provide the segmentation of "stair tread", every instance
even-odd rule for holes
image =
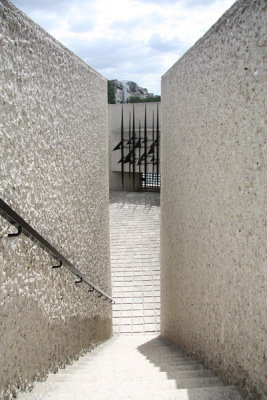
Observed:
[[[222,387],[212,387],[192,389],[181,389],[171,390],[153,391],[149,392],[136,389],[134,393],[127,392],[129,393],[110,392],[106,391],[105,393],[95,392],[88,390],[88,392],[81,391],[77,391],[73,393],[68,391],[39,393],[24,393],[19,395],[18,400],[94,400],[109,400],[113,399],[120,400],[242,400],[244,399],[235,386],[224,386]]]
[[[118,378],[113,380],[113,376],[106,378],[106,386],[104,389],[103,386],[104,382],[99,379],[88,379],[88,381],[65,381],[63,386],[62,382],[45,382],[39,383],[34,387],[33,393],[49,391],[60,391],[64,386],[64,390],[74,391],[83,389],[84,390],[95,391],[99,390],[101,392],[108,387],[118,387],[125,392],[130,391],[134,391],[136,388],[136,381],[122,377],[122,383]],[[138,379],[138,385],[142,386],[143,390],[149,391],[152,390],[162,390],[162,388],[171,389],[181,388],[181,389],[224,385],[221,379],[214,377],[183,378],[179,380],[167,380],[169,379],[159,380],[157,376],[149,380],[145,374],[143,380]]]
[[[210,370],[206,369],[198,369],[196,370],[188,370],[182,371],[172,372],[169,374],[165,373],[168,375],[168,379],[182,378],[199,377],[203,377],[216,376],[214,372]],[[65,373],[67,374],[50,374],[47,380],[47,382],[65,381],[72,378],[74,374],[70,373]],[[88,372],[85,372],[81,370],[79,374],[75,374],[75,379],[79,380],[84,381],[88,380],[88,376],[89,376]]]

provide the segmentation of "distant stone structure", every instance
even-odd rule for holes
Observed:
[[[111,80],[115,88],[116,94],[115,93],[117,103],[126,103],[129,98],[132,97],[139,97],[143,99],[147,98],[148,97],[154,97],[154,93],[149,93],[147,89],[139,86],[135,82],[131,81],[121,81],[114,79],[116,80]]]

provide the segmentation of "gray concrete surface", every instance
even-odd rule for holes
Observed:
[[[161,244],[161,334],[197,356],[229,378],[232,383],[243,384],[248,388],[254,399],[267,395],[267,322],[266,291],[267,285],[266,262],[266,153],[267,122],[266,115],[267,84],[266,65],[267,43],[267,0],[237,1],[220,19],[162,78],[162,149]]]
[[[79,269],[107,293],[111,293],[110,271],[108,195],[107,83],[103,77],[53,38],[9,2],[0,0],[0,81],[0,197],[8,204]],[[52,371],[111,335],[111,305],[93,293],[88,293],[88,286],[83,283],[78,286],[74,284],[75,276],[65,268],[52,270],[55,261],[23,235],[16,238],[8,238],[7,233],[15,230],[5,220],[0,218],[0,398],[5,399],[15,395],[17,389],[26,387],[35,379],[41,379],[48,371]]]
[[[123,333],[130,334],[138,333],[155,332],[159,331],[160,323],[160,242],[160,197],[159,193],[114,192],[110,192],[110,221],[111,255],[112,287],[113,297],[116,303],[113,307],[113,334]]]

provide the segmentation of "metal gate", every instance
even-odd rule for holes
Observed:
[[[139,120],[137,125],[135,118],[135,106],[129,114],[129,122],[128,129],[125,129],[124,124],[124,111],[122,105],[121,122],[121,140],[112,151],[120,151],[121,153],[120,159],[117,163],[121,163],[121,171],[122,189],[124,189],[125,173],[129,173],[129,175],[132,180],[134,191],[136,188],[136,174],[140,174],[141,185],[140,186],[141,190],[148,191],[160,191],[160,162],[159,153],[160,138],[159,115],[159,109],[157,103],[156,113],[152,111],[152,128],[148,130],[147,112],[146,105],[144,105],[144,121]]]

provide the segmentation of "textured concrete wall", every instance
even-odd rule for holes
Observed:
[[[108,198],[108,168],[107,105],[106,80],[36,25],[7,1],[0,1],[0,31],[1,51],[0,69],[1,79],[0,99],[1,155],[1,197],[17,212],[79,269],[90,276],[91,280],[109,294],[111,290],[110,280]],[[86,284],[74,285],[75,277],[65,268],[51,270],[55,261],[23,235],[18,238],[7,238],[7,233],[15,229],[0,217],[1,260],[0,281],[0,388],[7,398],[19,388],[25,389],[34,379],[41,379],[47,372],[65,364],[93,345],[108,338],[111,333],[111,305],[93,293],[88,293]]]
[[[266,290],[266,266],[264,257],[266,242],[266,233],[264,203],[266,199],[266,146],[267,18],[266,0],[238,1],[162,78],[162,196],[161,200],[162,302],[162,334],[222,373],[232,382],[240,383],[249,389],[254,399],[260,394],[267,393]]]
[[[112,151],[121,140],[121,126],[122,104],[110,104],[108,107],[109,120],[108,124],[109,134],[109,180],[110,190],[122,190],[121,175],[121,163],[117,163],[121,158],[121,150]],[[150,102],[146,103],[134,103],[136,136],[137,137],[139,133],[139,120],[141,123],[141,137],[144,137],[144,128],[145,108],[146,106],[147,118],[147,136],[148,140],[152,140],[153,111],[154,113],[154,119],[155,139],[156,137],[156,127],[157,109],[158,107],[159,124],[159,128],[161,123],[161,107],[159,102]],[[131,136],[132,134],[133,108],[133,104],[123,104],[124,130],[125,139],[129,137],[129,119],[131,119]],[[132,174],[129,177],[129,163],[125,164],[124,185],[124,190],[129,191],[133,191]],[[136,191],[140,189],[141,185],[139,170],[139,166],[136,166],[136,184],[135,189]],[[154,171],[150,164],[147,164],[147,173],[156,173],[156,168],[154,165]],[[144,143],[142,143],[141,155],[144,151]],[[136,149],[136,157],[139,157],[139,149]],[[141,172],[144,172],[144,167],[141,165]],[[148,145],[152,144],[148,141]],[[131,173],[132,171],[132,164],[131,166]],[[125,155],[127,154],[125,150]]]

